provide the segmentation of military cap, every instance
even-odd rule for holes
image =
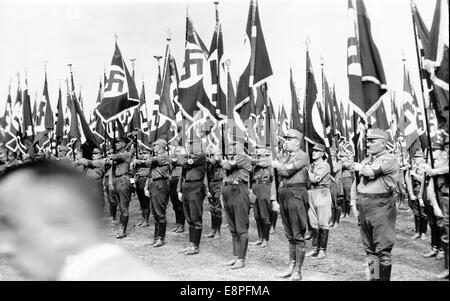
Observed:
[[[92,150],[92,154],[101,154],[102,153],[100,149],[99,148],[95,148]]]
[[[116,143],[123,142],[126,144],[130,141],[125,137],[121,137],[116,139]]]
[[[387,141],[389,140],[389,134],[385,131],[381,129],[378,128],[368,129],[366,139],[383,139]]]
[[[432,150],[442,150],[444,147],[444,142],[440,140],[432,142],[431,146]]]
[[[320,152],[325,152],[326,146],[322,144],[318,143],[314,145],[313,150],[322,151]]]
[[[68,152],[70,150],[67,146],[61,145],[58,146],[58,151],[64,151]]]
[[[167,142],[163,139],[158,139],[153,143],[153,147],[154,145],[158,145],[162,148],[166,148],[167,146]]]
[[[419,150],[416,151],[413,157],[423,157],[424,155],[423,151],[419,149]]]
[[[284,138],[295,138],[299,140],[302,140],[304,135],[300,131],[293,129],[289,129],[285,135]]]

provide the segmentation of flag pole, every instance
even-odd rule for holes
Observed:
[[[414,39],[415,42],[416,56],[419,69],[419,75],[421,87],[423,105],[424,109],[425,120],[427,136],[427,140],[428,144],[427,148],[430,155],[429,157],[431,162],[431,167],[434,168],[434,160],[432,152],[431,143],[430,128],[428,114],[428,110],[426,102],[426,95],[423,82],[424,78],[423,79],[423,74],[424,70],[420,56],[418,45],[416,24],[414,16],[414,11],[418,8],[416,8],[413,0],[409,3],[411,4],[411,13],[413,25]]]

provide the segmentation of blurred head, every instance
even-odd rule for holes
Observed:
[[[83,158],[83,153],[81,149],[77,148],[76,150],[75,148],[75,159],[78,160]]]
[[[92,151],[92,158],[93,160],[97,160],[101,158],[102,158],[102,153],[100,149],[96,148],[95,147]]]
[[[126,145],[126,141],[122,138],[119,138],[116,142],[115,144],[116,150],[117,151],[123,150],[124,149]]]
[[[313,148],[312,157],[313,160],[318,160],[316,159],[324,158],[325,156],[325,145],[320,144],[316,144]]]
[[[1,148],[0,151],[0,162],[6,162],[8,157],[7,156],[7,150],[3,148]]]
[[[26,276],[36,280],[55,280],[68,255],[77,253],[99,242],[100,234],[99,222],[101,214],[97,198],[98,194],[95,185],[81,175],[67,162],[51,160],[40,160],[26,163],[8,170],[0,177],[0,254],[7,257],[15,267]]]
[[[9,162],[10,161],[17,159],[16,158],[16,156],[15,152],[9,151],[8,152],[7,157]]]
[[[165,152],[167,147],[167,142],[163,139],[157,139],[153,144],[153,150],[156,154],[160,154]]]

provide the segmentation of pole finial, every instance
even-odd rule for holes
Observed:
[[[320,63],[322,67],[324,66],[324,62],[325,60],[322,54],[320,56]]]
[[[114,33],[115,42],[117,43],[118,37],[117,31],[116,33]]]
[[[169,27],[166,32],[167,36],[166,38],[167,42],[170,42],[171,41],[172,33],[171,28]]]
[[[310,40],[308,36],[305,41],[305,43],[307,50],[309,50],[310,42]]]
[[[405,62],[406,61],[406,57],[404,49],[402,49],[401,52],[402,61]]]

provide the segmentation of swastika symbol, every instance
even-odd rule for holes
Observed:
[[[114,70],[111,70],[110,72],[110,76],[107,80],[106,84],[107,84],[105,91],[111,91],[112,89],[113,84],[116,83],[118,84],[118,88],[117,90],[118,92],[122,92],[123,91],[124,79],[123,81],[124,76],[125,76],[123,72]],[[118,77],[120,78],[115,78],[116,75],[120,76]]]

